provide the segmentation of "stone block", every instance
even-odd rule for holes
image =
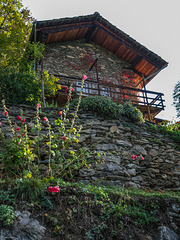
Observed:
[[[79,170],[79,176],[84,177],[86,177],[89,176],[87,177],[92,176],[95,174],[95,170],[90,168],[91,169],[83,168]]]
[[[125,187],[135,188],[139,188],[139,185],[135,183],[130,181],[131,182],[126,182],[125,185]]]
[[[110,143],[108,144],[99,144],[96,146],[97,150],[103,151],[107,151],[118,150],[118,149],[117,145],[115,145]]]
[[[135,146],[131,149],[131,152],[134,154],[143,154],[141,155],[145,156],[147,155],[147,151],[144,149],[145,148],[139,145],[137,145]]]
[[[111,126],[110,128],[110,132],[113,133],[117,132],[118,128],[117,126]]]
[[[108,172],[109,171],[114,171],[121,170],[121,167],[118,165],[114,163],[109,163],[107,164],[106,164]]]
[[[132,144],[129,142],[121,140],[116,139],[115,141],[117,145],[124,147],[130,147],[128,148],[132,147]]]
[[[127,172],[132,176],[136,176],[136,169],[128,169]]]
[[[118,164],[122,163],[121,162],[121,156],[112,154],[113,155],[106,155],[105,158],[105,162],[112,162]]]
[[[158,156],[159,152],[158,151],[154,149],[150,149],[149,154],[150,156],[154,157]]]

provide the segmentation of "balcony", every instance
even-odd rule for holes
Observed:
[[[164,94],[162,93],[147,90],[143,90],[138,88],[134,88],[108,83],[99,82],[87,79],[84,84],[82,96],[84,97],[89,96],[93,96],[97,95],[111,98],[114,101],[122,104],[127,101],[131,101],[133,105],[135,105],[143,114],[146,120],[152,121],[157,114],[162,111],[165,107],[163,98]],[[56,96],[51,96],[54,98],[61,104],[65,103],[67,99],[67,95],[70,84],[74,88],[73,97],[78,96],[80,92],[81,86],[81,78],[77,77],[69,77],[55,74],[55,76],[60,78],[59,84],[61,84],[62,88]]]

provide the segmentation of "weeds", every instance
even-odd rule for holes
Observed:
[[[1,205],[0,208],[0,223],[5,227],[6,227],[12,224],[14,221],[16,217],[16,215],[14,211],[13,207],[5,205]]]
[[[153,132],[159,132],[165,136],[170,137],[175,143],[180,144],[180,128],[179,123],[173,124],[167,124],[166,121],[163,125],[149,124],[147,127],[147,129]]]
[[[21,199],[22,200],[31,201],[29,202],[36,200],[41,196],[42,196],[44,192],[47,187],[45,183],[41,180],[37,178],[26,178],[28,179],[16,180],[15,185],[15,193],[16,197]]]

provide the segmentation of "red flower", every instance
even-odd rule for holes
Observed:
[[[73,91],[74,91],[74,88],[70,89]]]
[[[37,104],[37,107],[41,108],[41,105],[39,104]]]
[[[105,159],[103,157],[102,161],[103,163]]]
[[[144,158],[141,154],[141,160],[144,160]]]
[[[22,121],[23,125],[25,123],[25,119],[23,119]]]
[[[21,121],[22,119],[20,115],[19,116],[18,114],[17,119]]]
[[[86,80],[87,78],[86,74],[85,76],[84,74],[83,79]]]
[[[21,128],[17,127],[16,130],[19,130]]]
[[[65,141],[66,138],[65,137],[61,137],[59,138]]]
[[[45,122],[49,120],[45,117],[43,118]]]
[[[58,185],[57,187],[50,187],[49,186],[48,191],[52,193],[53,192],[57,192],[57,194],[60,190]]]
[[[8,114],[7,110],[6,112],[3,112],[3,116],[4,115]]]
[[[132,160],[135,160],[137,157],[137,155],[133,155],[131,156]]]
[[[62,115],[62,111],[57,112],[60,114],[58,115]]]

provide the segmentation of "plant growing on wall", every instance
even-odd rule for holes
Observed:
[[[70,88],[68,102],[66,109],[63,111],[59,111],[59,118],[55,120],[55,124],[57,127],[57,131],[53,132],[51,128],[51,124],[48,118],[44,116],[43,121],[47,129],[47,133],[44,137],[41,133],[42,127],[41,128],[42,121],[39,116],[41,105],[37,103],[36,111],[37,109],[36,118],[36,123],[31,131],[35,132],[37,136],[32,139],[29,136],[29,131],[26,123],[26,119],[21,115],[16,116],[20,124],[15,125],[11,122],[8,111],[5,105],[5,101],[3,101],[4,110],[3,114],[6,118],[11,129],[12,139],[6,140],[0,128],[0,136],[4,145],[4,150],[0,153],[3,159],[2,161],[4,165],[5,171],[9,176],[17,176],[26,178],[30,178],[34,175],[39,174],[40,153],[39,149],[40,143],[45,141],[46,147],[45,151],[47,151],[49,157],[48,160],[48,170],[47,175],[52,175],[60,177],[73,177],[73,172],[78,169],[83,165],[87,166],[88,162],[93,160],[89,158],[88,150],[77,147],[75,147],[78,143],[81,129],[81,126],[76,126],[75,121],[81,100],[82,92],[84,81],[88,77],[84,76],[82,82],[80,94],[78,102],[72,120],[67,119],[67,113],[69,109],[70,99],[71,99],[72,87]]]
[[[84,98],[83,98],[80,105],[80,109],[81,109],[85,112],[91,111],[99,116],[103,116],[104,118],[117,119],[121,117],[121,116],[128,117],[133,122],[144,122],[143,115],[140,110],[131,104],[131,102],[126,102],[122,105],[123,104],[118,104],[110,99],[102,96],[92,96]],[[77,103],[77,99],[74,99],[71,103],[70,107],[75,108],[75,107]]]

